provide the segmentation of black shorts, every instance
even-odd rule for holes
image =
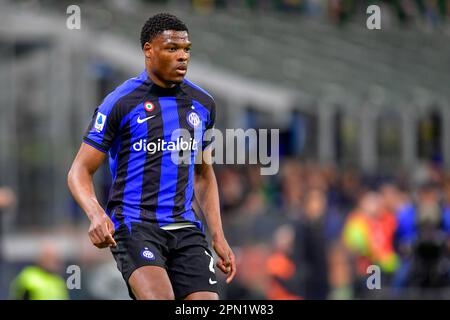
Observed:
[[[213,259],[204,234],[196,227],[187,227],[174,230],[165,230],[153,224],[145,223],[133,223],[130,230],[123,224],[113,236],[118,246],[110,248],[118,267],[127,285],[130,297],[135,299],[128,282],[130,276],[137,269],[143,266],[159,266],[166,269],[174,291],[175,299],[182,299],[191,293],[201,291],[218,292]]]

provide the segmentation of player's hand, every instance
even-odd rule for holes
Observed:
[[[231,249],[224,237],[220,237],[217,239],[213,239],[212,243],[213,247],[219,258],[216,265],[222,272],[228,275],[226,282],[228,285],[232,281],[236,273],[236,267],[235,258],[234,254]]]
[[[104,248],[117,245],[112,235],[114,234],[114,225],[109,217],[103,211],[103,213],[95,215],[92,217],[89,232],[89,236],[92,243],[98,248]]]

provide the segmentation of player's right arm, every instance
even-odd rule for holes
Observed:
[[[114,233],[114,226],[111,220],[100,205],[95,194],[93,182],[93,177],[98,168],[102,165],[106,158],[106,154],[96,149],[83,142],[68,174],[68,186],[74,198],[87,215],[91,222],[89,230],[89,236],[92,243],[99,248],[103,248],[117,245],[112,236]]]

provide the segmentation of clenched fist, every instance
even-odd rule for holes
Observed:
[[[89,231],[89,236],[92,243],[98,248],[104,248],[117,245],[112,235],[114,234],[114,225],[110,218],[103,211],[103,213],[95,215],[92,217],[90,226]]]

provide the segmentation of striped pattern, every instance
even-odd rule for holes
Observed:
[[[192,136],[201,144],[204,131],[214,126],[215,116],[215,103],[211,96],[205,91],[187,80],[173,88],[165,89],[154,84],[144,70],[142,74],[125,82],[110,94],[96,110],[84,137],[84,142],[101,151],[109,154],[110,169],[113,179],[107,206],[107,210],[117,229],[122,225],[127,225],[131,233],[131,223],[154,223],[162,227],[169,224],[191,222],[203,231],[203,227],[192,208],[192,202],[194,194],[194,158],[197,151],[189,150],[185,151],[169,150],[150,152],[139,148],[147,144],[164,140],[166,144],[170,141],[176,142],[178,129],[188,130]],[[94,128],[98,111],[107,116],[104,130],[100,132]],[[188,114],[195,111],[201,120],[201,125],[195,128],[187,122]],[[178,164],[171,159],[187,155],[191,160],[190,164]],[[153,105],[153,109],[146,108],[149,102]],[[137,121],[154,116],[145,122]]]

